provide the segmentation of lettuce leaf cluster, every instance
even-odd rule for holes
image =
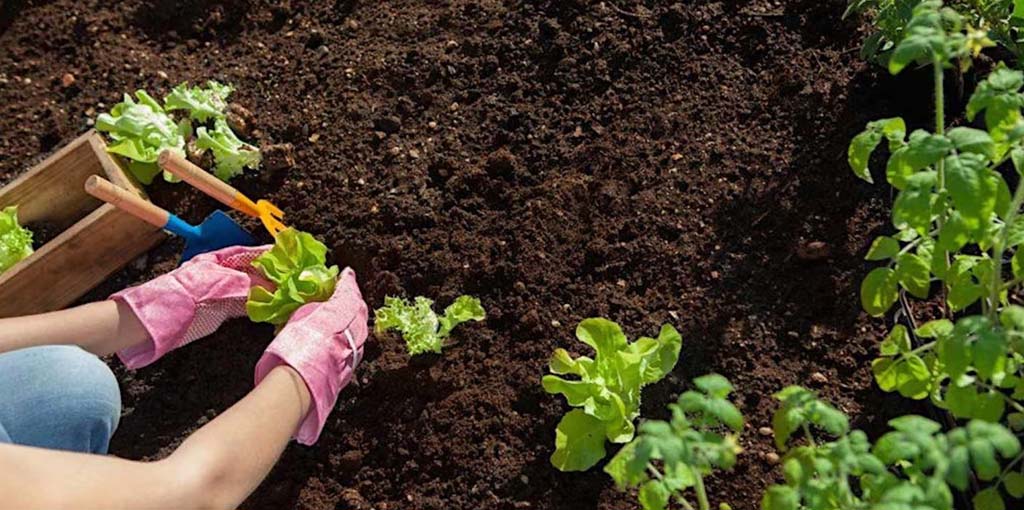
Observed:
[[[425,297],[416,297],[412,303],[402,298],[386,297],[384,306],[375,311],[375,331],[379,334],[389,330],[396,330],[400,332],[407,345],[410,356],[426,353],[441,353],[445,340],[456,326],[467,321],[480,321],[485,319],[485,312],[478,298],[462,295],[446,308],[443,315],[439,317],[432,309],[433,301]]]
[[[31,232],[19,225],[16,206],[10,206],[0,210],[0,273],[4,272],[15,264],[33,253],[32,242],[33,237]]]
[[[255,146],[242,142],[231,129],[225,119],[228,106],[227,99],[233,88],[210,80],[205,87],[193,87],[184,82],[171,90],[162,105],[142,89],[135,93],[137,101],[128,95],[109,112],[98,116],[96,126],[98,130],[107,133],[112,142],[107,151],[127,158],[130,172],[143,184],[150,184],[160,171],[155,161],[163,150],[170,150],[185,156],[187,144],[195,137],[195,148],[211,151],[215,165],[213,172],[218,178],[226,181],[242,173],[245,168],[258,169],[261,162],[261,153]],[[164,180],[176,182],[172,175],[164,172]],[[174,112],[183,112],[184,118],[176,121]]]
[[[290,228],[278,234],[274,247],[253,261],[253,265],[261,270],[265,277],[277,286],[273,291],[255,285],[250,292],[247,304],[248,317],[255,322],[265,322],[282,327],[296,310],[307,303],[326,301],[333,295],[339,271],[337,266],[326,267],[326,246],[307,233]]]
[[[555,467],[562,471],[585,471],[605,457],[605,440],[615,443],[628,443],[633,439],[635,432],[634,420],[640,416],[641,388],[664,378],[677,363],[681,346],[681,335],[670,325],[663,325],[657,339],[644,337],[630,343],[617,323],[601,318],[591,318],[581,322],[576,331],[577,338],[597,352],[594,359],[584,356],[573,359],[565,349],[556,350],[549,364],[552,375],[543,376],[542,385],[549,394],[563,394],[570,406],[580,408],[571,411],[564,416],[556,430],[556,449],[550,460]],[[563,375],[575,375],[576,379],[565,379]]]

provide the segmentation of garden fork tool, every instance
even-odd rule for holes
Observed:
[[[193,164],[179,154],[165,150],[159,155],[158,164],[162,169],[187,182],[211,197],[232,208],[252,217],[259,218],[270,234],[276,238],[277,234],[288,228],[282,221],[284,214],[281,210],[266,200],[261,200],[254,202],[231,186],[217,178],[212,174]]]
[[[198,226],[194,226],[126,189],[117,186],[94,174],[85,182],[85,189],[87,193],[122,210],[144,221],[185,239],[186,243],[181,262],[185,262],[200,254],[236,245],[252,246],[257,244],[255,239],[223,212],[215,211]]]

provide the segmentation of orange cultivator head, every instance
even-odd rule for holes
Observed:
[[[271,203],[265,200],[259,200],[255,204],[259,217],[267,230],[275,237],[282,231],[288,228],[283,222],[284,213],[277,207]]]

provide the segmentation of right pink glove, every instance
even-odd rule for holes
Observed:
[[[340,276],[333,296],[327,302],[309,303],[298,309],[258,362],[255,371],[256,385],[275,367],[284,364],[296,370],[305,382],[311,395],[311,409],[298,428],[294,439],[305,445],[312,445],[317,441],[341,390],[351,381],[356,366],[362,357],[363,345],[368,334],[368,308],[363,300],[353,270],[347,267]]]

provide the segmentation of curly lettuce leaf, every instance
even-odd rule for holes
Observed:
[[[231,129],[225,120],[217,118],[213,131],[208,130],[204,127],[198,127],[196,145],[200,149],[212,151],[215,163],[214,174],[220,179],[225,181],[242,174],[245,168],[258,169],[262,160],[262,156],[258,148],[240,140]]]
[[[421,296],[415,298],[413,304],[402,298],[386,297],[384,306],[375,311],[375,331],[379,334],[389,330],[396,330],[400,332],[407,345],[410,356],[431,352],[440,354],[444,346],[444,341],[457,325],[470,321],[482,321],[485,317],[485,312],[478,298],[462,295],[446,308],[443,316],[439,317],[432,309],[433,300]]]
[[[17,206],[10,206],[0,210],[0,273],[2,273],[20,261],[33,253],[32,242],[32,232],[19,225],[17,214]]]
[[[192,133],[191,123],[186,120],[178,123],[161,107],[159,103],[143,90],[139,90],[135,93],[138,103],[126,93],[122,102],[114,106],[110,113],[103,113],[97,117],[96,126],[98,130],[106,133],[114,142],[107,147],[108,152],[120,155],[129,160],[129,169],[141,183],[149,185],[160,171],[156,163],[159,154],[166,149],[184,155],[186,140]],[[164,178],[169,181],[174,181],[173,177],[165,172]]]
[[[261,270],[265,277],[277,286],[273,291],[255,285],[250,292],[247,304],[248,317],[255,322],[266,322],[281,327],[286,323],[294,312],[306,303],[326,301],[333,295],[339,270],[337,266],[326,267],[327,248],[310,234],[290,228],[278,234],[274,247],[253,261],[253,265]]]
[[[629,443],[635,435],[634,421],[640,416],[641,388],[665,377],[677,363],[682,341],[678,332],[670,325],[663,325],[657,338],[641,338],[631,344],[617,323],[601,318],[591,318],[581,322],[576,331],[577,338],[597,352],[594,359],[584,356],[574,358],[564,349],[556,350],[550,362],[551,375],[544,376],[541,384],[549,394],[562,394],[570,406],[580,408],[565,415],[558,428],[556,439],[556,449],[550,460],[561,471],[584,471],[596,464],[604,455],[604,440],[616,443]],[[600,441],[592,437],[595,427],[601,431]],[[585,420],[580,417],[580,412],[591,418]],[[587,434],[576,438],[574,434]],[[560,376],[577,376],[571,379]]]
[[[169,95],[164,99],[164,108],[168,111],[185,110],[192,119],[205,124],[209,119],[224,119],[228,105],[227,98],[234,90],[232,86],[209,80],[206,87],[190,87],[187,82],[182,83],[172,89]]]

